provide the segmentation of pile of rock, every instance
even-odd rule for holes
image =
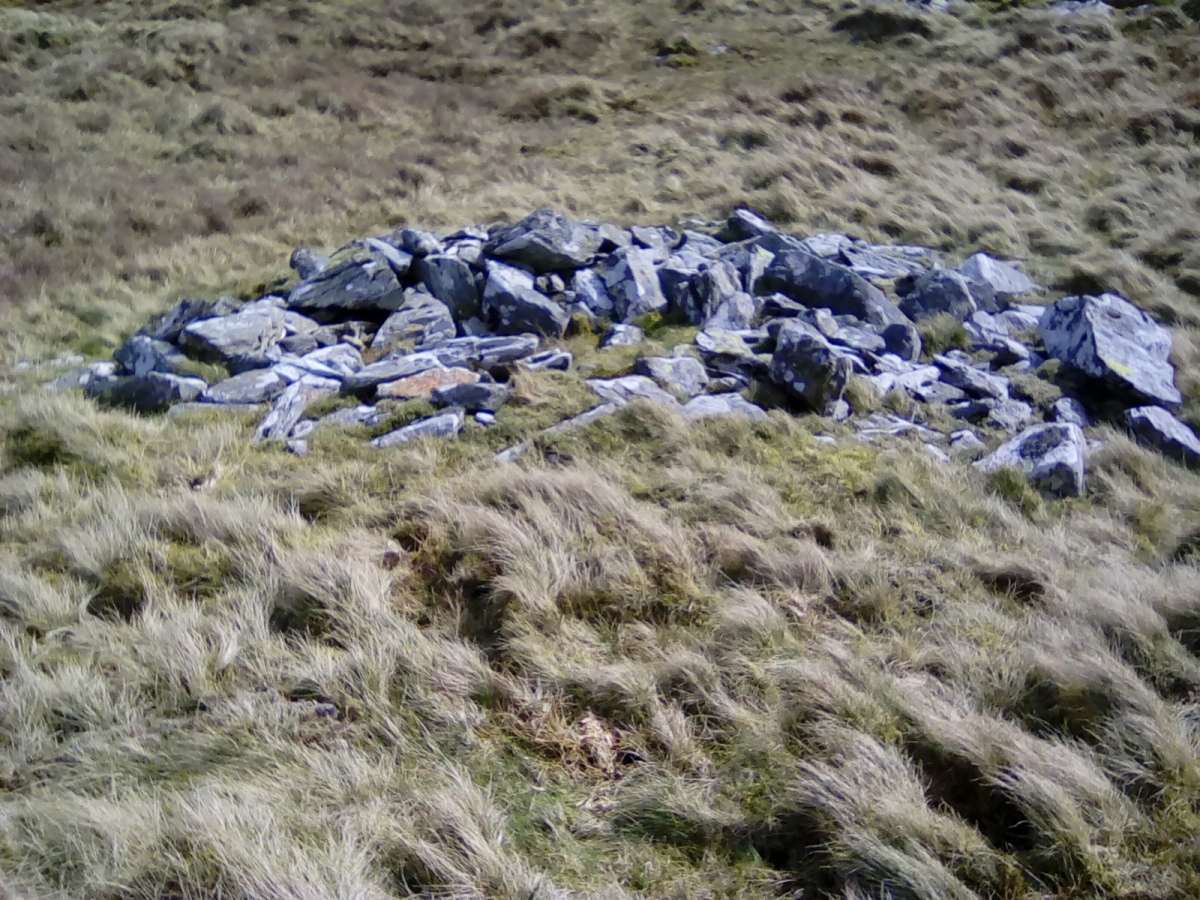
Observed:
[[[987,469],[1016,464],[1052,494],[1076,494],[1083,490],[1088,411],[1120,402],[1126,424],[1135,436],[1188,463],[1200,461],[1200,441],[1170,413],[1182,402],[1169,361],[1171,334],[1116,295],[1064,298],[1049,306],[1019,302],[1040,288],[1014,265],[980,253],[951,269],[929,248],[870,244],[841,234],[787,235],[749,210],[738,210],[715,234],[660,226],[619,228],[540,210],[511,226],[463,229],[447,236],[411,228],[356,242],[333,260],[309,249],[297,250],[290,261],[300,279],[286,296],[184,301],[131,338],[109,363],[95,364],[66,380],[105,402],[152,413],[178,403],[239,410],[271,403],[254,436],[304,452],[315,428],[379,424],[379,399],[426,399],[444,411],[373,440],[381,449],[426,436],[454,436],[470,415],[486,426],[513,395],[508,383],[514,370],[570,369],[574,361],[558,340],[583,322],[606,333],[600,347],[629,346],[645,339],[639,323],[657,314],[699,327],[693,344],[638,360],[634,372],[619,378],[590,380],[599,405],[563,428],[591,421],[638,398],[675,407],[686,417],[767,415],[742,394],[756,384],[772,383],[794,409],[850,420],[846,389],[856,376],[880,394],[943,407],[964,425],[948,434],[881,411],[851,420],[864,441],[883,435],[916,434],[939,459],[951,452],[978,453],[987,445],[968,425],[1015,437],[977,465]],[[1036,371],[1051,357],[1074,375],[1079,395],[1040,409],[1014,389],[1013,376]],[[967,339],[966,348],[924,356],[918,323],[933,316],[958,320]],[[339,393],[361,401],[317,420],[307,413],[315,400]],[[211,383],[197,377],[198,364],[217,365],[229,375]]]

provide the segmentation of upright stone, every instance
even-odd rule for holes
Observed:
[[[462,321],[478,315],[480,311],[480,296],[471,267],[459,257],[439,254],[422,259],[419,266],[420,276],[430,293],[447,307],[456,321]]]
[[[650,313],[664,311],[667,305],[654,264],[653,250],[629,248],[616,253],[605,275],[606,286],[613,301],[616,314],[621,321],[628,323]]]
[[[771,377],[774,382],[805,402],[814,410],[824,415],[829,414],[837,402],[841,399],[853,370],[851,362],[835,350],[823,336],[812,327],[798,321],[788,321],[778,331],[776,348],[770,368]]]
[[[498,334],[515,335],[530,333],[546,336],[562,337],[571,319],[563,308],[534,289],[532,277],[526,271],[489,261],[487,282],[483,294],[483,309]]]

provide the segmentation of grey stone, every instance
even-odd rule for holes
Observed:
[[[732,243],[761,237],[766,234],[776,232],[777,228],[765,218],[747,209],[742,208],[735,211],[729,218],[725,226],[718,235],[718,239],[726,243]]]
[[[446,346],[449,350],[460,343],[470,351],[465,360],[486,369],[490,369],[498,365],[526,358],[537,352],[540,342],[536,334],[524,334],[511,336],[492,336],[469,339],[459,339],[455,342],[449,342]]]
[[[634,242],[645,249],[657,249],[672,250],[679,246],[682,236],[672,228],[665,226],[632,226],[629,230]]]
[[[705,328],[711,328],[729,330],[744,330],[752,327],[761,307],[761,301],[747,293],[738,291],[721,302],[703,324]]]
[[[979,438],[975,432],[969,429],[963,429],[952,433],[950,442],[951,450],[957,453],[970,454],[986,451],[987,445]]]
[[[990,373],[974,367],[970,364],[947,354],[933,356],[933,361],[942,371],[942,380],[949,385],[962,389],[972,396],[1004,399],[1009,396],[1009,380],[1003,376]]]
[[[194,401],[200,398],[207,386],[202,379],[182,377],[171,373],[151,372],[141,375],[120,376],[108,379],[94,378],[85,385],[87,395],[109,406],[121,407],[148,414],[160,412],[173,403]]]
[[[631,346],[641,343],[645,340],[645,335],[642,329],[633,325],[617,324],[612,327],[605,336],[600,345],[601,349],[613,347]]]
[[[461,407],[470,412],[496,412],[512,398],[514,392],[507,385],[487,382],[472,383],[437,389],[433,393],[433,402],[439,406]]]
[[[254,436],[254,441],[273,440],[285,440],[302,417],[307,406],[315,400],[334,392],[317,388],[302,379],[291,384],[276,398],[271,409],[257,427]]]
[[[757,289],[762,276],[774,258],[774,254],[762,247],[758,241],[727,245],[710,254],[710,258],[723,261],[733,266],[737,271],[743,290],[753,294],[762,293]]]
[[[832,343],[848,347],[860,354],[885,352],[886,347],[886,340],[874,330],[867,327],[843,326],[833,335],[827,339]]]
[[[309,453],[309,442],[305,439],[288,439],[285,446],[288,452],[299,457],[306,457]]]
[[[886,436],[895,437],[907,435],[914,435],[925,441],[942,439],[940,434],[928,428],[893,414],[877,412],[853,423],[860,437],[867,440]]]
[[[950,404],[967,399],[967,393],[959,388],[938,381],[933,383],[912,388],[910,392],[920,401],[931,404]]]
[[[87,388],[92,382],[109,381],[116,377],[117,365],[110,361],[97,361],[78,369],[70,370],[43,384],[46,388],[53,391]]]
[[[702,395],[694,397],[682,407],[681,414],[686,418],[694,419],[721,416],[741,416],[757,422],[768,418],[766,411],[734,392],[720,395]]]
[[[307,379],[311,382],[315,379],[324,387],[328,387],[335,390],[340,389],[345,374],[318,360],[302,357],[288,357],[280,360],[270,370],[288,384]]]
[[[461,260],[474,270],[480,268],[484,260],[484,241],[464,240],[449,248],[448,253]]]
[[[373,338],[371,348],[377,350],[387,350],[401,342],[410,341],[418,348],[443,342],[455,337],[457,333],[455,322],[447,305],[428,294],[413,292],[400,309],[388,316]]]
[[[616,315],[621,321],[629,323],[649,313],[665,311],[668,303],[661,287],[652,252],[648,250],[628,248],[614,254],[605,273],[605,282],[609,293],[612,298]]]
[[[603,240],[596,230],[547,209],[540,209],[514,225],[504,229],[489,241],[484,253],[494,258],[524,266],[539,274],[575,270],[592,264]]]
[[[1051,414],[1055,422],[1075,424],[1081,428],[1089,428],[1092,422],[1081,402],[1072,397],[1062,397],[1054,402],[1051,408]]]
[[[613,379],[589,379],[586,384],[605,402],[621,405],[640,399],[646,400],[671,407],[677,407],[679,404],[675,397],[660,388],[649,378],[637,374]]]
[[[680,310],[691,325],[704,325],[713,316],[718,308],[732,299],[741,292],[742,287],[737,270],[732,264],[718,260],[702,262],[696,275],[691,279],[690,290],[682,294],[683,305]]]
[[[1138,441],[1160,451],[1167,457],[1190,466],[1200,465],[1200,440],[1190,428],[1166,410],[1155,406],[1145,406],[1125,411],[1125,423]]]
[[[175,374],[185,374],[189,364],[188,358],[170,343],[152,338],[146,335],[136,334],[114,352],[114,360],[119,363],[124,373],[138,376],[153,372],[163,372]]]
[[[329,261],[327,256],[313,249],[301,247],[296,249],[292,254],[289,261],[289,265],[298,275],[302,279],[306,279],[321,272],[328,267]]]
[[[701,305],[695,296],[694,280],[706,262],[705,258],[689,253],[680,253],[672,256],[657,269],[660,288],[667,302],[668,308],[685,312]]]
[[[173,308],[144,327],[139,333],[155,339],[174,343],[178,341],[184,330],[188,325],[198,320],[225,317],[237,312],[241,304],[236,298],[224,296],[215,300],[187,299],[179,302]]]
[[[412,267],[414,259],[413,254],[401,249],[386,241],[375,238],[367,238],[359,244],[376,256],[384,259],[388,264],[398,279],[405,279]]]
[[[702,363],[688,355],[674,357],[649,357],[638,360],[635,366],[635,373],[651,378],[666,389],[686,398],[691,398],[703,392],[709,383],[709,377]]]
[[[388,261],[379,254],[359,253],[305,280],[291,291],[287,303],[292,309],[322,313],[369,311],[394,311],[402,304],[403,292],[396,275]]]
[[[925,271],[925,267],[919,262],[911,258],[898,247],[876,246],[863,243],[858,243],[842,247],[841,254],[852,271],[861,276],[888,279],[917,275]],[[924,248],[916,248],[924,252]]]
[[[707,389],[707,393],[715,395],[740,392],[749,388],[751,384],[751,380],[748,376],[739,374],[731,374],[710,378]]]
[[[1175,372],[1169,361],[1172,345],[1171,333],[1119,295],[1109,293],[1098,296],[1070,296],[1061,299],[1047,309],[1040,323],[1040,329],[1047,351],[1054,357],[1106,386],[1139,402],[1176,408],[1182,403],[1182,396],[1175,384]]]
[[[260,311],[240,312],[232,315],[195,321],[185,326],[180,339],[182,346],[194,356],[204,361],[224,363],[234,374],[254,368],[265,368],[281,357],[281,351],[278,345],[285,335],[282,311],[277,309],[267,309]]]
[[[609,254],[623,247],[631,246],[634,240],[628,230],[606,223],[597,223],[583,220],[580,224],[597,235],[598,243],[597,254]]]
[[[974,465],[983,472],[994,472],[1004,468],[1016,468],[1024,471],[1033,485],[1046,494],[1058,497],[1081,496],[1085,488],[1087,445],[1081,429],[1076,425],[1068,423],[1056,423],[1031,427],[1004,444],[991,454]]]
[[[317,427],[317,420],[313,419],[301,419],[293,428],[289,436],[291,438],[299,440],[307,437],[313,433]]]
[[[565,371],[569,370],[574,358],[570,351],[550,349],[527,357],[518,362],[519,367],[530,372],[549,370]]]
[[[317,363],[325,366],[342,376],[350,375],[362,369],[364,365],[362,354],[351,345],[342,343],[312,351],[302,356],[301,360],[306,363]]]
[[[1031,406],[1023,402],[1011,399],[996,400],[984,419],[984,425],[1011,433],[1015,433],[1029,423],[1033,417],[1033,410]]]
[[[908,321],[880,290],[847,268],[804,252],[792,250],[777,255],[765,271],[757,286],[758,292],[767,294],[778,292],[807,306],[826,308],[837,314],[849,314],[879,327],[895,323]]]
[[[617,311],[612,298],[609,294],[607,286],[603,277],[593,269],[580,269],[574,273],[573,286],[577,300],[585,305],[597,317],[613,317]]]
[[[433,296],[447,307],[454,320],[459,321],[479,315],[481,309],[480,296],[474,273],[468,263],[455,256],[438,254],[426,257],[420,261],[419,268],[420,278]]]
[[[494,426],[497,421],[497,417],[493,412],[480,411],[473,414],[473,419],[479,424],[486,427]]]
[[[697,253],[706,256],[717,253],[725,247],[725,243],[712,236],[692,230],[684,230],[679,249]]]
[[[853,247],[853,241],[848,236],[835,233],[819,233],[809,236],[800,241],[801,246],[804,251],[824,259],[840,261],[843,257],[843,250]]]
[[[566,291],[566,284],[562,277],[558,273],[553,274],[537,276],[535,283],[535,289],[539,292],[548,296],[554,297]]]
[[[273,401],[286,387],[288,383],[273,370],[251,370],[235,376],[211,386],[205,390],[203,398],[206,402],[220,404],[255,404]]]
[[[899,308],[912,319],[919,320],[947,313],[961,321],[966,319],[978,309],[965,279],[956,272],[936,268],[918,276],[909,283],[897,284],[897,291],[904,294]]]
[[[883,329],[882,334],[886,351],[906,361],[915,361],[920,357],[922,350],[922,342],[919,331],[912,324],[895,323]]]
[[[522,270],[490,261],[487,266],[488,276],[483,295],[483,311],[493,324],[496,332],[503,335],[533,333],[545,336],[562,337],[569,322],[569,317],[563,308],[534,289],[532,276]]]
[[[394,381],[447,365],[453,365],[464,361],[457,356],[433,350],[386,358],[365,366],[357,372],[345,378],[343,382],[343,389],[350,393],[359,393],[372,390],[379,385]]]
[[[849,360],[837,354],[826,339],[812,327],[796,321],[785,323],[778,333],[777,344],[770,368],[770,376],[774,382],[805,402],[818,413],[827,414],[835,403],[841,399],[853,369]]]
[[[317,337],[313,334],[295,334],[284,338],[280,343],[281,350],[286,354],[301,356],[321,346]]]
[[[460,408],[415,422],[370,441],[371,446],[378,449],[391,448],[420,438],[442,438],[453,437],[460,433],[465,423],[465,414]]]
[[[443,253],[443,243],[436,233],[426,230],[406,227],[398,230],[392,235],[392,244],[414,257],[421,258]]]
[[[360,405],[356,407],[350,407],[337,410],[321,418],[317,423],[318,429],[328,426],[341,427],[357,427],[377,425],[382,419],[382,414],[372,405]]]
[[[1013,298],[1038,291],[1040,287],[1012,264],[994,258],[981,252],[968,257],[958,270],[968,282],[981,308],[992,309],[1004,306]]]

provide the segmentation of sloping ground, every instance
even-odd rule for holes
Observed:
[[[1018,480],[933,464],[917,450],[819,447],[802,420],[691,423],[638,404],[585,431],[548,440],[521,466],[493,466],[493,451],[587,405],[576,374],[548,372],[518,379],[518,405],[496,430],[469,427],[459,441],[372,452],[357,434],[315,436],[306,460],[245,441],[252,419],[140,419],[39,390],[33,374],[5,374],[0,487],[0,885],[26,897],[743,896],[1196,896],[1200,891],[1196,692],[1200,682],[1200,478],[1111,432],[1092,461],[1086,498],[1047,503]],[[625,222],[718,217],[745,201],[805,232],[827,227],[964,254],[980,248],[1027,258],[1029,271],[1060,288],[1115,288],[1176,325],[1176,361],[1195,425],[1194,307],[1198,28],[1172,7],[1110,20],[970,10],[959,18],[707,0],[693,4],[399,3],[64,4],[0,8],[2,272],[11,358],[75,349],[99,356],[178,295],[256,290],[276,281],[293,244],[339,247],[349,236],[407,221],[442,227],[519,214],[542,203]]]

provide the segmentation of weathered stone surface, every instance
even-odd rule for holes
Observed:
[[[517,365],[526,371],[533,372],[547,370],[568,371],[575,357],[569,351],[561,350],[548,350],[530,356],[518,361]]]
[[[642,399],[676,408],[679,404],[675,397],[660,388],[650,379],[645,376],[633,375],[610,379],[592,379],[587,381],[588,386],[605,402],[623,405],[635,400]]]
[[[124,373],[132,375],[144,375],[150,372],[163,372],[175,374],[185,374],[189,364],[189,359],[173,345],[165,341],[157,340],[146,335],[136,334],[114,352],[114,360],[119,363]]]
[[[430,231],[416,228],[407,227],[397,230],[392,237],[392,244],[416,258],[422,258],[442,253],[444,248],[441,240],[438,235]]]
[[[605,336],[600,345],[601,349],[613,347],[631,346],[641,343],[645,340],[645,335],[642,329],[633,325],[618,324],[613,326]]]
[[[850,269],[860,276],[887,279],[916,275],[925,271],[925,267],[911,254],[903,251],[910,249],[917,250],[919,255],[928,255],[926,248],[906,248],[895,246],[876,246],[864,243],[852,243],[842,247],[841,255]]]
[[[348,427],[375,426],[382,418],[382,414],[372,405],[360,405],[359,406],[339,409],[318,420],[317,427],[321,428],[329,426],[338,427]]]
[[[456,256],[440,254],[423,258],[419,264],[419,276],[433,297],[445,304],[455,320],[462,320],[479,315],[481,309],[480,296],[474,273],[468,263]]]
[[[679,246],[682,236],[674,229],[667,226],[646,226],[634,225],[629,230],[635,244],[647,249],[655,249],[672,250]]]
[[[1015,433],[1030,422],[1033,417],[1033,408],[1026,403],[1013,399],[1003,399],[994,402],[983,421],[987,426],[1011,433]]]
[[[340,343],[313,351],[302,356],[301,360],[307,363],[318,363],[324,365],[343,376],[352,374],[362,369],[364,365],[362,355],[359,350],[348,344]]]
[[[547,209],[540,209],[514,225],[501,231],[487,245],[484,252],[492,257],[524,266],[539,274],[576,270],[592,264],[601,244],[601,237],[595,230]]]
[[[413,292],[400,309],[390,315],[376,333],[371,345],[374,350],[386,350],[402,342],[410,341],[418,348],[439,343],[454,338],[457,332],[455,321],[448,306],[429,294]]]
[[[1109,388],[1140,402],[1175,407],[1181,404],[1182,396],[1176,386],[1174,369],[1168,360],[1173,345],[1170,332],[1120,296],[1110,293],[1097,296],[1070,296],[1061,299],[1047,309],[1040,323],[1040,329],[1047,351],[1053,356],[1088,376],[1101,381]]]
[[[774,258],[774,254],[762,247],[757,240],[724,246],[719,250],[709,254],[710,258],[723,261],[733,266],[737,272],[743,290],[752,294],[764,293],[758,289],[761,278]]]
[[[869,441],[879,437],[895,437],[913,434],[923,440],[937,440],[942,437],[939,433],[916,423],[893,414],[877,412],[855,422],[854,426],[859,433],[858,438],[864,441]]]
[[[464,338],[444,345],[447,350],[454,350],[460,345],[468,351],[467,360],[485,369],[526,358],[537,352],[540,342],[536,334],[513,335],[514,336]]]
[[[703,395],[695,397],[682,406],[681,413],[684,417],[693,419],[720,416],[739,416],[758,421],[768,419],[766,411],[734,392],[718,395]]]
[[[716,253],[726,247],[725,243],[712,236],[692,230],[684,230],[679,249],[697,253],[703,256],[712,255],[712,258],[717,258]]]
[[[946,313],[961,321],[966,319],[978,309],[965,278],[956,272],[935,268],[909,281],[897,283],[897,291],[904,295],[899,307],[910,319],[919,320]]]
[[[509,335],[529,333],[561,337],[569,323],[569,316],[563,308],[534,289],[532,276],[522,270],[489,261],[487,282],[483,294],[483,310],[498,334]]]
[[[826,338],[832,343],[848,347],[860,354],[879,353],[886,351],[886,341],[874,330],[868,327],[841,326],[834,335]]]
[[[280,375],[272,370],[251,370],[232,377],[209,387],[205,390],[203,398],[206,402],[220,404],[256,404],[272,401],[281,394],[288,384]]]
[[[738,291],[720,303],[703,324],[705,328],[732,330],[745,330],[750,328],[758,316],[762,304],[759,300],[747,293]]]
[[[462,410],[452,410],[444,413],[415,422],[370,441],[371,446],[378,449],[384,449],[397,446],[420,438],[443,438],[456,436],[463,428],[466,416]]]
[[[952,461],[950,456],[946,451],[934,444],[930,443],[923,443],[922,448],[931,458],[940,463],[948,463]]]
[[[312,386],[302,379],[291,384],[276,398],[271,410],[260,423],[254,434],[254,441],[273,440],[286,440],[303,415],[305,410],[310,403],[333,392]]]
[[[580,269],[574,274],[573,285],[577,300],[582,303],[597,317],[613,317],[617,312],[612,298],[609,293],[605,280],[595,269]]]
[[[280,343],[280,349],[285,354],[297,356],[301,356],[322,346],[314,334],[295,334],[284,338]]]
[[[398,279],[405,279],[412,267],[414,260],[414,255],[386,241],[375,238],[367,238],[359,244],[375,256],[380,257],[386,261]]]
[[[796,321],[785,323],[778,333],[776,350],[771,363],[770,374],[774,382],[804,401],[817,412],[827,413],[836,402],[841,399],[853,369],[849,360],[837,354],[826,339],[812,327]]]
[[[497,421],[495,413],[481,410],[473,414],[474,421],[479,424],[488,427],[495,425]]]
[[[1200,465],[1200,440],[1190,428],[1166,410],[1155,406],[1147,406],[1126,410],[1124,422],[1138,441],[1160,451],[1167,457],[1191,466]]]
[[[310,248],[301,247],[296,249],[292,254],[289,261],[289,265],[298,275],[302,279],[306,279],[318,274],[326,269],[330,262],[326,255]]]
[[[376,389],[377,396],[382,399],[431,399],[437,390],[462,385],[472,385],[479,382],[480,376],[469,369],[457,367],[445,368],[438,367],[394,381],[381,384]]]
[[[952,432],[950,445],[953,452],[967,454],[973,454],[985,451],[987,446],[971,428]]]
[[[834,233],[819,233],[808,236],[799,242],[804,251],[827,260],[835,260],[840,262],[843,258],[843,250],[853,247],[853,240],[845,235]]]
[[[729,374],[710,378],[706,392],[714,395],[739,392],[748,389],[751,384],[751,380],[748,376],[737,374]]]
[[[622,321],[628,323],[650,313],[664,311],[667,306],[667,299],[663,293],[655,267],[653,254],[649,250],[629,248],[615,253],[605,272],[605,283],[613,302],[616,315]]]
[[[1056,423],[1031,427],[1003,445],[990,455],[974,464],[983,472],[994,472],[1004,468],[1016,468],[1024,471],[1033,485],[1046,494],[1058,497],[1081,496],[1085,488],[1087,444],[1081,429],[1077,425]]]
[[[650,378],[666,389],[686,398],[691,398],[703,392],[709,383],[709,378],[704,366],[697,359],[687,356],[675,357],[649,357],[638,360],[635,366],[636,373]]]
[[[187,299],[179,302],[170,310],[140,330],[139,333],[154,339],[170,342],[178,342],[184,329],[190,324],[200,320],[224,317],[236,313],[242,304],[236,298],[225,296],[213,300]]]
[[[847,268],[805,252],[792,250],[777,255],[765,271],[757,286],[758,292],[768,294],[778,292],[806,306],[826,308],[837,314],[851,314],[862,320],[881,327],[908,320],[887,298],[879,289]]]
[[[110,379],[94,378],[84,385],[87,395],[106,405],[126,408],[145,414],[161,412],[173,403],[194,401],[200,398],[207,386],[202,379],[182,377],[171,373],[149,372],[142,375],[119,376]]]
[[[922,350],[922,342],[919,331],[911,324],[895,323],[883,329],[882,334],[886,351],[906,361],[915,361],[920,357]]]
[[[737,271],[732,264],[716,260],[703,262],[690,284],[691,290],[684,293],[681,298],[685,304],[680,310],[692,325],[704,325],[714,314],[719,307],[731,300],[742,291],[741,282]]]
[[[1090,427],[1091,423],[1087,411],[1077,399],[1070,397],[1062,397],[1055,401],[1051,408],[1051,415],[1054,421],[1062,423],[1071,423],[1083,428]]]
[[[729,218],[725,226],[717,237],[720,241],[731,243],[760,237],[765,234],[776,232],[776,227],[765,218],[747,209],[738,209]]]
[[[285,335],[282,311],[272,308],[237,313],[233,315],[194,321],[183,329],[180,342],[193,356],[206,361],[224,363],[236,374],[254,368],[264,368],[280,358],[281,351],[278,345]]]
[[[477,382],[440,388],[434,391],[432,401],[439,406],[461,407],[470,412],[495,412],[512,399],[513,391],[508,385],[489,382]]]
[[[1039,291],[1039,286],[1011,263],[995,259],[987,254],[981,252],[968,257],[958,270],[970,285],[971,291],[981,309],[992,310],[1004,306],[1013,298]]]
[[[403,292],[396,275],[388,261],[380,255],[359,252],[348,259],[307,279],[293,289],[288,298],[288,306],[294,309],[316,313],[366,311],[395,311],[403,301]]]
[[[948,354],[934,356],[933,361],[942,371],[942,380],[949,385],[959,388],[972,396],[1004,399],[1009,396],[1009,380],[1003,376],[987,372],[976,368],[967,361]]]

